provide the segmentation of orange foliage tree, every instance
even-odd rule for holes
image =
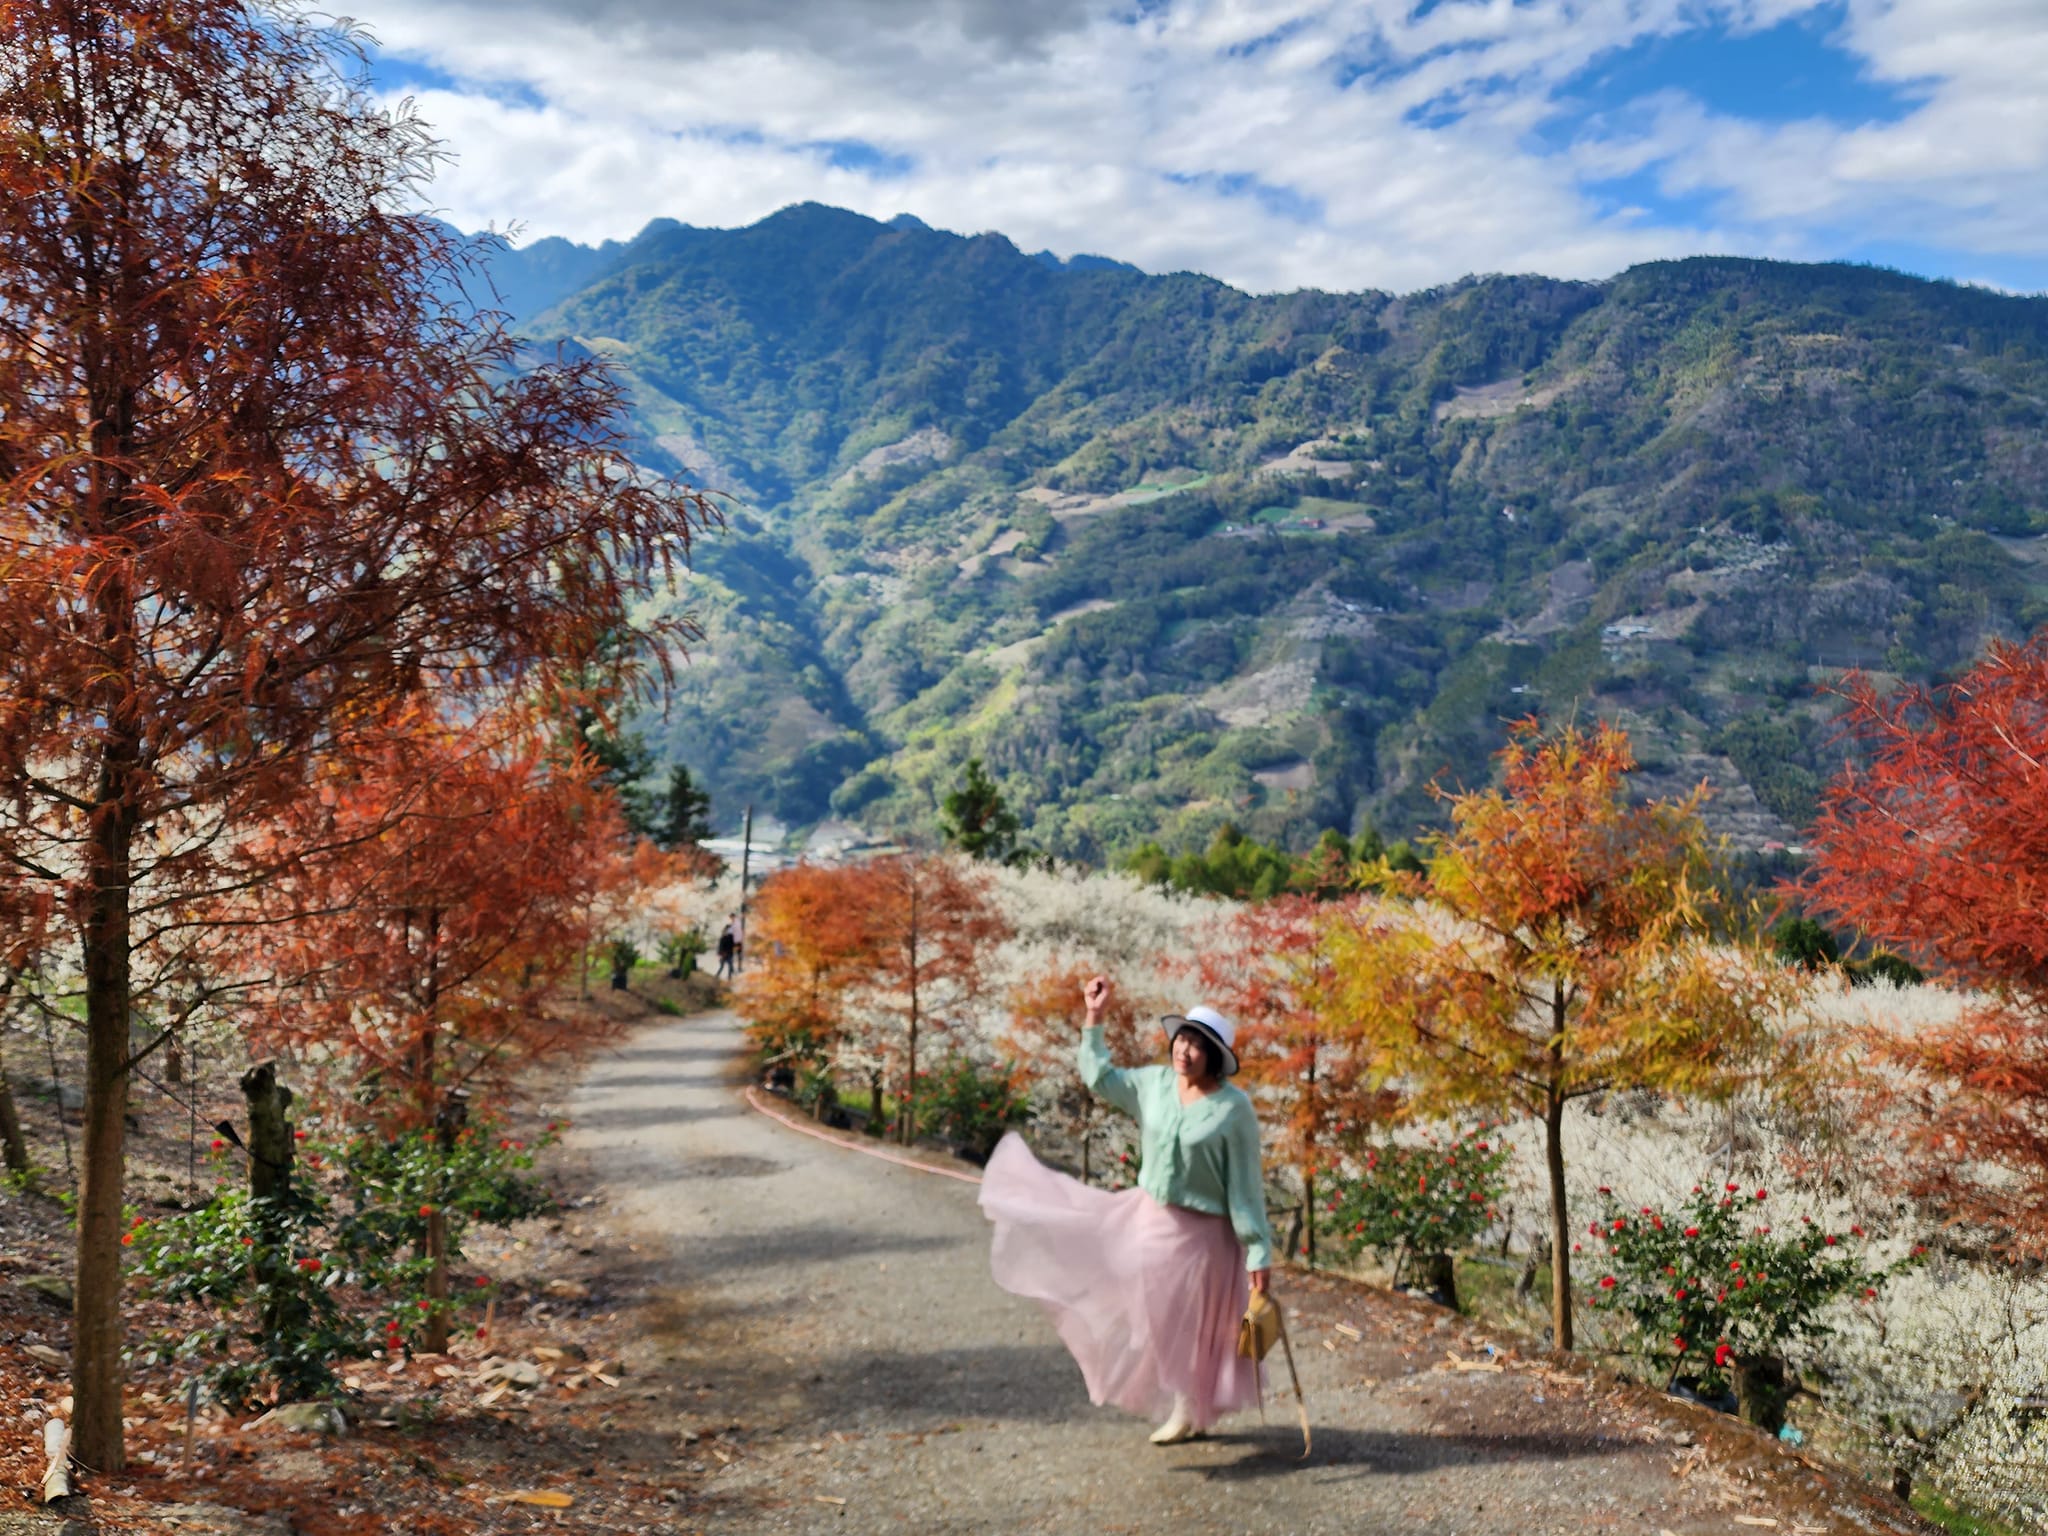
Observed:
[[[1362,1072],[1352,1045],[1343,990],[1323,936],[1334,911],[1355,912],[1360,898],[1351,898],[1334,909],[1313,895],[1286,895],[1243,908],[1224,923],[1220,941],[1206,950],[1198,966],[1205,994],[1241,1027],[1239,1054],[1247,1084],[1262,1101],[1278,1110],[1273,1148],[1277,1161],[1295,1170],[1303,1190],[1302,1230],[1307,1262],[1314,1264],[1317,1178],[1336,1166],[1344,1141],[1390,1113],[1395,1095]]]
[[[385,733],[326,766],[314,792],[289,804],[262,833],[279,847],[277,868],[254,897],[258,940],[271,982],[251,1032],[266,1045],[338,1056],[383,1129],[433,1122],[452,1140],[464,1101],[482,1089],[501,1097],[519,1066],[588,1049],[608,1028],[600,1014],[550,1009],[545,1000],[582,953],[594,896],[634,867],[623,853],[624,821],[589,758],[550,759],[541,732],[491,718],[452,728],[419,704],[395,710]],[[447,1295],[445,1217],[435,1201],[425,1231],[429,1297]],[[445,1348],[447,1313],[438,1307],[429,1313],[425,1348]]]
[[[1012,936],[1012,928],[994,904],[990,879],[958,856],[903,853],[859,866],[856,892],[870,944],[870,965],[863,988],[870,1061],[899,1066],[898,1137],[907,1144],[915,1135],[919,1043],[924,1028],[981,995],[991,950]]]
[[[1795,891],[1806,906],[1935,965],[1952,978],[1984,991],[1984,1001],[1950,1022],[1918,1026],[1910,1035],[1873,1029],[1862,1036],[1874,1056],[1869,1113],[1901,1137],[1903,1181],[1911,1191],[1944,1205],[1956,1219],[1979,1224],[2019,1257],[2048,1254],[2048,873],[2048,632],[2022,645],[1995,644],[1982,662],[1950,685],[1882,694],[1864,677],[1845,680],[1846,726],[1868,751],[1868,767],[1846,769],[1826,790],[1811,839],[1812,861]]]
[[[748,942],[752,961],[735,991],[735,1007],[748,1022],[748,1031],[764,1061],[794,1058],[820,1062],[832,1055],[847,1024],[850,995],[869,978],[874,944],[862,898],[863,870],[802,863],[770,876],[760,887],[750,911]]]
[[[428,688],[524,690],[533,672],[595,654],[600,637],[628,633],[628,595],[683,552],[703,501],[639,475],[625,459],[620,393],[600,362],[517,359],[510,333],[461,298],[470,254],[456,234],[413,208],[437,154],[422,124],[370,97],[351,39],[297,9],[232,0],[137,6],[83,0],[12,0],[0,8],[0,701],[0,848],[20,872],[59,890],[82,967],[86,1072],[73,1361],[75,1453],[103,1473],[122,1468],[121,1319],[124,1137],[134,1004],[193,967],[194,902],[263,880],[246,832],[300,792],[316,762],[385,698]]]
[[[1546,738],[1529,720],[1516,726],[1500,758],[1501,787],[1448,796],[1452,827],[1429,839],[1425,874],[1406,877],[1381,869],[1388,888],[1418,903],[1411,911],[1333,915],[1324,928],[1343,1006],[1354,1020],[1359,1063],[1373,1082],[1399,1087],[1409,1114],[1439,1116],[1469,1109],[1540,1119],[1544,1127],[1556,1347],[1573,1347],[1570,1253],[1563,1133],[1564,1106],[1582,1096],[1633,1086],[1711,1097],[1733,1091],[1766,1041],[1779,987],[1776,970],[1742,948],[1711,943],[1708,843],[1696,792],[1685,800],[1629,804],[1624,783],[1634,764],[1624,732],[1605,724],[1589,733],[1569,726]]]
[[[274,989],[253,1029],[265,1043],[299,1051],[335,1052],[377,1090],[375,1119],[392,1126],[432,1120],[453,1091],[504,1090],[521,1064],[586,1045],[588,1036],[542,1006],[588,938],[593,904],[638,868],[625,851],[624,825],[614,798],[598,786],[591,759],[555,757],[540,733],[490,719],[452,727],[415,702],[394,712],[388,732],[327,765],[313,792],[286,806],[264,831],[279,847],[274,874],[254,896],[258,915],[276,919],[257,930]]]
[[[1081,1178],[1091,1180],[1093,1140],[1106,1116],[1101,1103],[1080,1079],[1075,1053],[1086,1014],[1082,987],[1091,976],[1105,973],[1103,967],[1071,962],[1054,966],[1014,987],[1009,997],[1009,1021],[1002,1043],[1026,1081],[1034,1088],[1043,1115],[1078,1142],[1081,1150]],[[1138,1002],[1120,985],[1114,985],[1102,1019],[1105,1043],[1116,1066],[1133,1067],[1158,1061],[1163,1038],[1156,1025],[1141,1022]]]

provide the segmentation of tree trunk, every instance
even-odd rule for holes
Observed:
[[[422,1350],[433,1353],[445,1353],[449,1344],[451,1321],[447,1304],[450,1292],[448,1271],[447,1224],[443,1191],[437,1189],[427,1218],[426,1249],[430,1264],[427,1282],[428,1311],[421,1337]],[[444,1162],[452,1157],[458,1136],[467,1118],[467,1102],[458,1089],[447,1097],[434,1118],[437,1140]]]
[[[909,989],[908,1064],[901,1107],[901,1142],[907,1146],[915,1137],[915,1113],[917,1073],[917,1049],[919,1028],[918,953],[918,874],[909,870],[909,900],[908,967]]]
[[[249,1125],[249,1186],[252,1199],[282,1202],[290,1198],[295,1142],[288,1113],[294,1097],[291,1088],[278,1084],[275,1061],[265,1061],[246,1071],[239,1081],[247,1105]]]
[[[1737,1359],[1733,1373],[1739,1417],[1775,1435],[1783,1426],[1791,1391],[1783,1359],[1767,1355],[1754,1359]]]
[[[1564,1060],[1568,998],[1563,980],[1553,980],[1552,1027],[1547,1045],[1552,1059],[1545,1122],[1545,1159],[1550,1202],[1553,1348],[1570,1353],[1574,1347],[1570,1261],[1569,1216],[1562,1142],[1562,1122],[1565,1105]]]
[[[883,1092],[882,1075],[880,1069],[872,1069],[870,1073],[870,1109],[866,1129],[869,1134],[880,1136],[886,1131],[883,1122]]]
[[[1312,1269],[1316,1266],[1315,1176],[1312,1168],[1305,1168],[1303,1172],[1304,1192],[1304,1228],[1303,1237],[1306,1265]]]
[[[1438,1303],[1455,1310],[1458,1304],[1454,1259],[1447,1251],[1418,1255],[1411,1283],[1417,1288],[1424,1290]]]
[[[293,1090],[278,1083],[275,1062],[265,1061],[244,1072],[240,1080],[248,1115],[249,1186],[258,1238],[274,1272],[291,1262],[291,1254],[280,1251],[290,1235],[283,1211],[292,1196],[293,1135],[288,1115]],[[284,1286],[272,1286],[260,1323],[266,1338],[275,1341],[304,1326],[302,1301]],[[291,1382],[279,1379],[280,1397],[291,1394]]]
[[[124,1470],[121,1245],[131,1001],[130,847],[134,814],[123,802],[128,772],[112,760],[125,754],[109,746],[87,852],[88,901],[82,931],[87,1056],[85,1072],[80,1190],[76,1213],[76,1267],[73,1346],[74,1454],[80,1462],[104,1475]]]
[[[28,1155],[16,1105],[5,1073],[4,1062],[0,1062],[0,1150],[4,1150],[5,1165],[9,1173],[19,1179],[28,1179],[31,1170]]]
[[[1553,1089],[1545,1118],[1545,1161],[1550,1203],[1550,1243],[1551,1251],[1553,1347],[1569,1353],[1574,1346],[1570,1268],[1570,1237],[1561,1131],[1565,1099]]]

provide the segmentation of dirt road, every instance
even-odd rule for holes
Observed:
[[[1226,1423],[1212,1439],[1163,1450],[1146,1443],[1147,1425],[1089,1404],[1077,1372],[1038,1312],[988,1281],[986,1228],[971,1185],[890,1165],[786,1129],[746,1108],[731,1075],[740,1039],[731,1017],[713,1013],[648,1028],[591,1072],[580,1094],[573,1143],[602,1171],[607,1201],[667,1298],[652,1311],[636,1364],[669,1380],[681,1456],[702,1460],[704,1489],[649,1529],[716,1532],[1141,1533],[1528,1533],[1601,1530],[1734,1536],[1776,1520],[1779,1532],[1925,1530],[1912,1517],[1823,1478],[1751,1432],[1603,1377],[1512,1357],[1501,1370],[1459,1369],[1486,1359],[1487,1341],[1461,1320],[1416,1302],[1320,1278],[1280,1276],[1315,1425],[1315,1454],[1303,1463],[1290,1402]]]

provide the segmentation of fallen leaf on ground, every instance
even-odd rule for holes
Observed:
[[[516,1491],[504,1496],[504,1501],[537,1507],[561,1509],[571,1507],[574,1502],[572,1495],[552,1490]]]

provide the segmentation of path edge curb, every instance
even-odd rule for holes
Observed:
[[[751,1109],[786,1127],[845,1149],[916,1171],[952,1179],[978,1186],[982,1181],[980,1176],[930,1165],[875,1147],[835,1135],[768,1106],[755,1088],[749,1087],[742,1091],[742,1097]]]

